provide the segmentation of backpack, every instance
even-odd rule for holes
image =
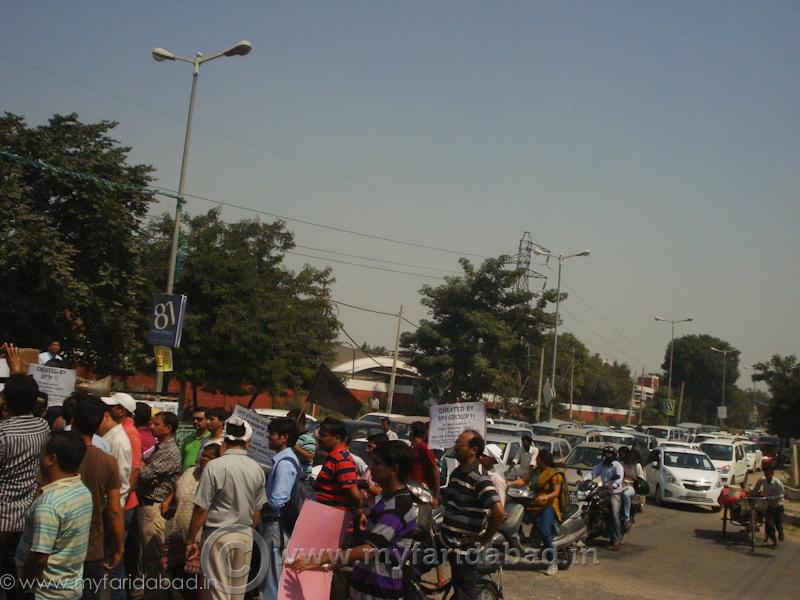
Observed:
[[[292,534],[303,504],[307,499],[314,500],[315,496],[313,489],[308,481],[303,469],[299,462],[291,458],[281,459],[292,461],[297,469],[297,474],[291,492],[290,497],[286,504],[282,507],[280,515],[280,523],[283,530],[288,535]],[[273,468],[277,468],[277,462]]]

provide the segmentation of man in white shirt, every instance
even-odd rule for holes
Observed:
[[[505,505],[506,497],[507,482],[504,476],[495,470],[495,466],[499,464],[504,464],[502,457],[502,451],[498,445],[489,443],[485,446],[480,461],[484,473],[490,477],[503,506]]]
[[[398,439],[397,433],[390,429],[390,420],[388,417],[384,417],[381,422],[381,426],[384,432],[387,436],[390,442]]]
[[[61,347],[60,341],[54,340],[50,342],[46,351],[39,354],[39,364],[45,365],[48,361],[56,359],[59,360],[63,360],[63,357],[60,355]]]
[[[784,542],[783,514],[784,512],[783,502],[785,490],[782,482],[778,479],[774,477],[774,467],[770,464],[763,467],[763,471],[764,477],[758,481],[753,489],[753,494],[761,494],[767,498],[766,523],[766,534],[768,539],[772,540],[772,548],[777,547],[779,541]]]

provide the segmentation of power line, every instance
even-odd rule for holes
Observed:
[[[402,194],[381,186],[358,178],[343,172],[309,162],[285,153],[268,148],[226,132],[195,123],[194,127],[259,150],[332,176],[334,176],[388,195],[403,198],[448,214],[457,214],[465,218],[478,222],[514,230],[519,230],[518,226],[496,222],[459,211],[443,208],[412,195]],[[35,64],[1,53],[0,57],[36,70],[61,80],[122,101],[182,123],[186,117],[180,117],[146,104],[84,82],[57,73]]]
[[[363,349],[344,328],[340,322],[339,328],[355,347],[368,357],[380,367],[385,367],[381,363]]]
[[[391,313],[354,305],[346,303],[336,300],[332,300],[333,303],[350,308],[381,315],[397,318],[399,314]]]
[[[337,251],[317,248],[298,244],[294,247],[302,249],[332,254],[351,258],[355,258],[388,264],[413,268],[432,270],[453,274],[461,274],[457,271],[440,268],[392,261],[365,256],[345,253]]]
[[[393,269],[386,268],[372,265],[367,265],[323,257],[289,251],[285,253],[292,255],[319,260],[369,269],[395,273],[400,274],[424,278],[436,280],[441,280],[441,277]]]
[[[161,195],[183,202],[187,197],[204,201],[282,220],[289,222],[294,222],[357,236],[401,245],[463,256],[469,256],[486,259],[491,257],[483,255],[421,244],[355,231],[296,218],[288,217],[274,213],[198,195],[185,193],[182,199],[175,190],[153,186],[131,186],[114,182],[110,180],[63,168],[35,159],[18,155],[12,152],[0,150],[0,155],[5,157],[28,165],[38,169],[51,170],[60,174],[71,176],[103,185]]]

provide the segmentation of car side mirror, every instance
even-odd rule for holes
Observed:
[[[650,465],[652,468],[657,469],[659,468],[659,464],[658,461],[653,461]]]

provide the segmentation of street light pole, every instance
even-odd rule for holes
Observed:
[[[727,348],[723,349],[718,349],[714,347],[711,347],[711,350],[723,355],[723,368],[722,391],[722,407],[726,407],[726,380],[727,362],[727,358],[728,354],[735,353],[739,350]],[[724,425],[725,418],[718,418],[720,428]]]
[[[674,320],[664,319],[656,315],[655,320],[659,322],[667,322],[671,324],[671,332],[670,355],[669,367],[668,384],[668,402],[671,402],[672,383],[673,363],[674,340],[675,326],[677,323],[690,322],[694,320],[691,318],[687,318],[679,320]]]
[[[252,47],[249,41],[243,40],[224,51],[206,58],[201,52],[197,52],[195,58],[191,58],[175,54],[162,48],[154,48],[152,52],[153,59],[159,62],[170,60],[176,60],[192,64],[193,74],[181,166],[174,224],[172,237],[166,290],[166,294],[173,294],[180,232],[180,219],[182,205],[185,201],[183,195],[185,186],[195,100],[200,66],[204,63],[225,56],[247,55]],[[157,372],[156,392],[161,392],[163,385],[163,372]]]
[[[561,275],[563,262],[569,258],[590,256],[591,251],[587,249],[581,252],[569,255],[558,254],[558,261],[557,292],[554,331],[553,354],[551,376],[552,398],[549,409],[549,419],[553,419],[553,406],[555,402],[555,387],[557,359],[558,331],[560,300],[560,295]],[[553,257],[551,252],[535,246],[533,249],[535,255]]]

